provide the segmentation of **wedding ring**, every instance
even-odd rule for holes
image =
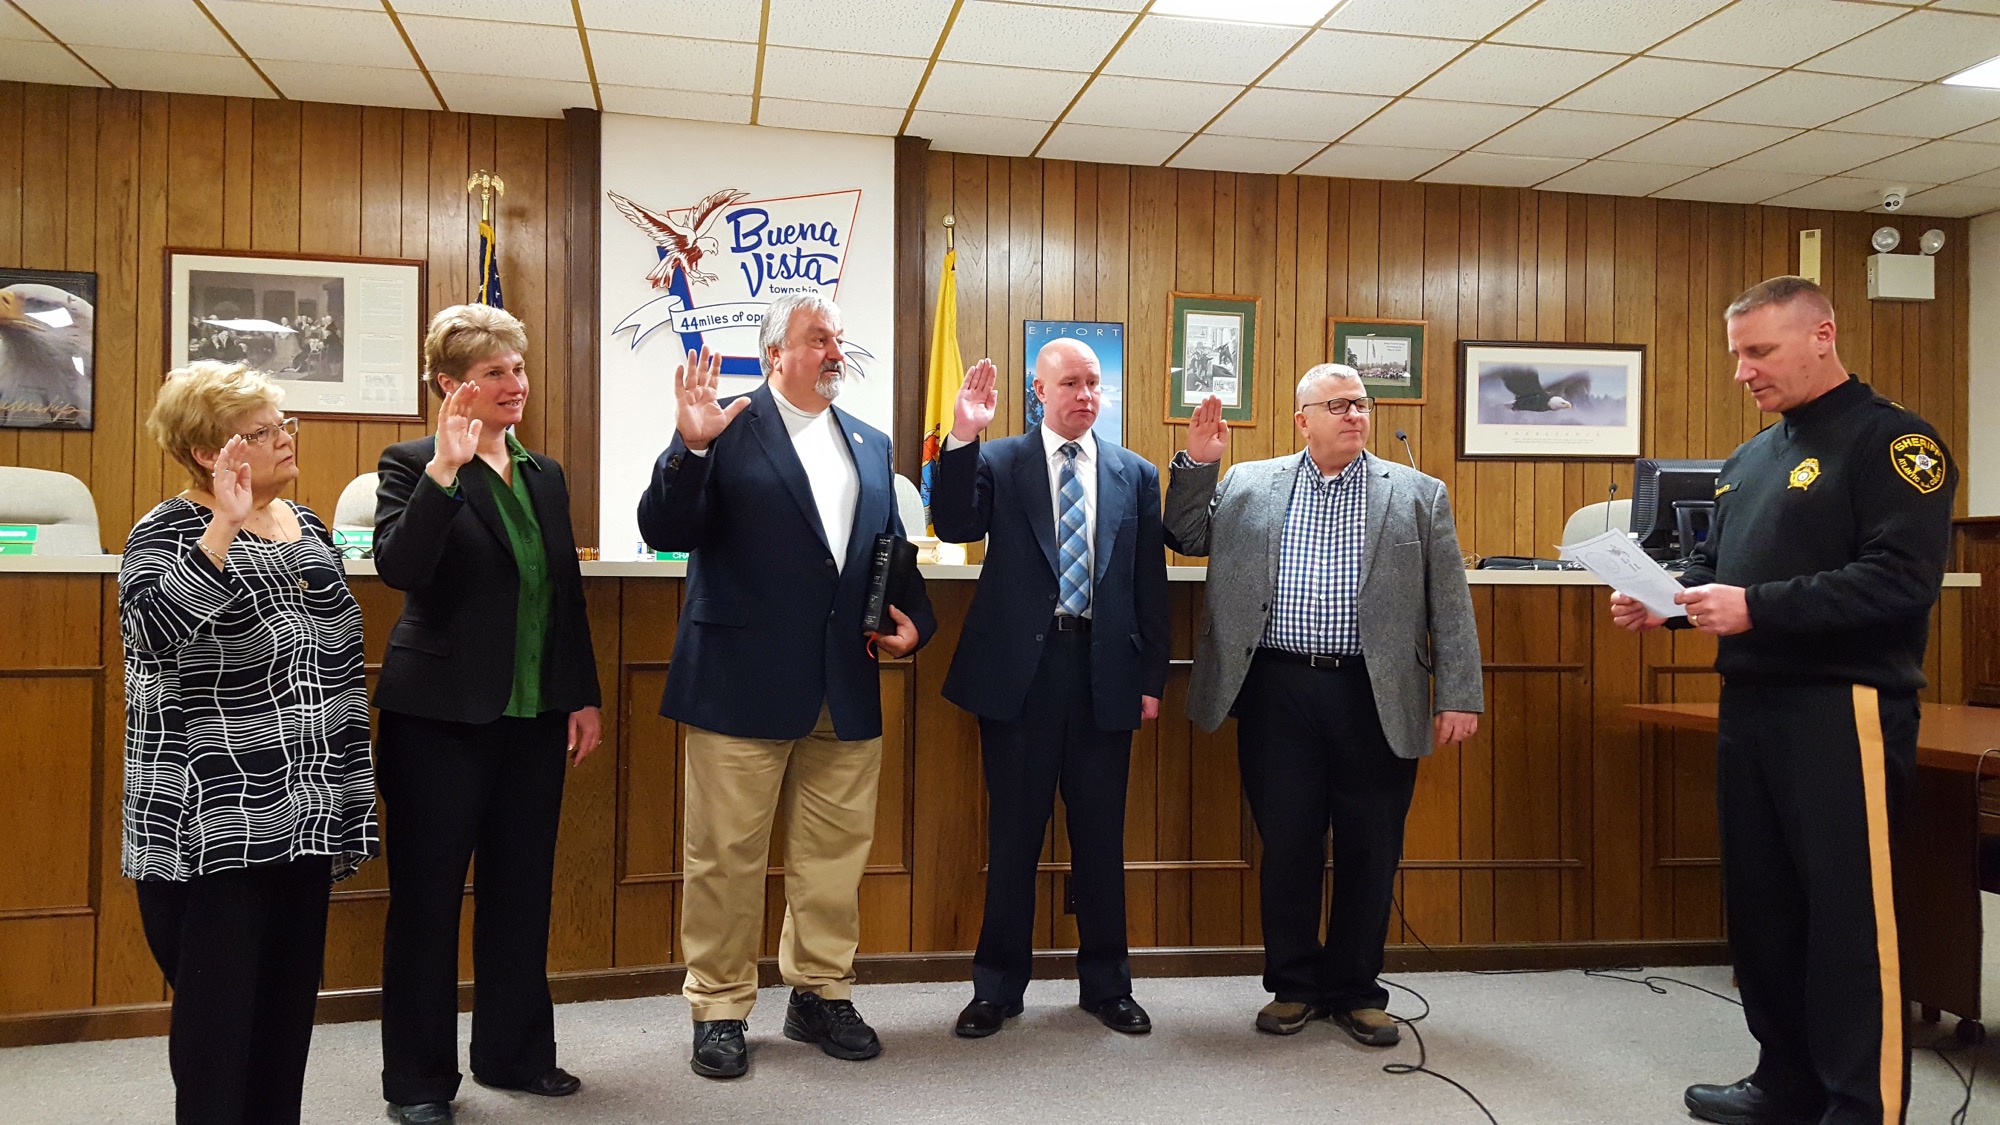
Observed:
[[[1689,619],[1691,625],[1698,628],[1699,624],[1698,616],[1691,611],[1688,615]]]

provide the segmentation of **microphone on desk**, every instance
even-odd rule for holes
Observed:
[[[1608,532],[1611,528],[1612,505],[1614,504],[1618,485],[1614,479],[1610,484],[1607,502],[1605,525],[1605,531]]]
[[[1400,428],[1394,431],[1395,437],[1401,441],[1405,448],[1407,457],[1412,468],[1419,470],[1406,431]]]

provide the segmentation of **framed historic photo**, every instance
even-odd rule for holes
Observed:
[[[1640,454],[1645,347],[1637,344],[1558,344],[1462,341],[1458,348],[1460,391],[1460,455],[1465,458],[1633,459]]]
[[[1042,422],[1042,405],[1033,392],[1038,354],[1044,346],[1057,339],[1073,339],[1088,347],[1098,360],[1100,372],[1100,405],[1097,419],[1091,428],[1094,433],[1119,445],[1125,445],[1123,421],[1124,363],[1123,323],[1093,322],[1026,320],[1023,327],[1026,364],[1022,389],[1024,408],[1024,430],[1031,430]]]
[[[168,249],[167,254],[168,333],[167,366],[171,369],[204,359],[246,363],[266,373],[287,392],[282,408],[290,415],[407,420],[422,419],[421,344],[425,318],[425,263],[419,260]]]
[[[97,277],[94,273],[8,268],[0,270],[0,429],[94,430],[94,323]]]
[[[1170,294],[1170,331],[1166,420],[1170,424],[1185,422],[1201,402],[1212,394],[1222,401],[1224,420],[1230,425],[1255,426],[1255,350],[1260,297],[1175,292]]]
[[[1417,405],[1425,403],[1425,320],[1404,320],[1330,317],[1328,323],[1328,354],[1332,362],[1353,367],[1360,375],[1370,397],[1398,404]]]

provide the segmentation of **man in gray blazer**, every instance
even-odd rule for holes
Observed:
[[[1330,1016],[1363,1044],[1387,1046],[1400,1041],[1379,977],[1406,817],[1420,759],[1436,746],[1472,737],[1483,709],[1482,664],[1471,600],[1444,484],[1411,468],[1374,458],[1365,451],[1374,404],[1353,368],[1325,363],[1307,371],[1297,385],[1295,424],[1306,445],[1303,453],[1237,465],[1216,483],[1228,436],[1219,399],[1208,397],[1189,420],[1187,449],[1173,460],[1163,519],[1166,543],[1182,553],[1212,558],[1188,697],[1189,717],[1206,732],[1236,714],[1242,783],[1263,843],[1261,912],[1266,949],[1265,987],[1276,996],[1256,1017],[1260,1031],[1293,1035],[1313,1019]],[[1319,941],[1319,911],[1330,828],[1335,882],[1324,942]]]

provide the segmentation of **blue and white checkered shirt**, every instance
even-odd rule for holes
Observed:
[[[1357,606],[1366,524],[1367,456],[1366,452],[1333,477],[1323,478],[1307,451],[1301,453],[1281,539],[1277,589],[1260,645],[1297,653],[1350,655],[1361,653]]]

